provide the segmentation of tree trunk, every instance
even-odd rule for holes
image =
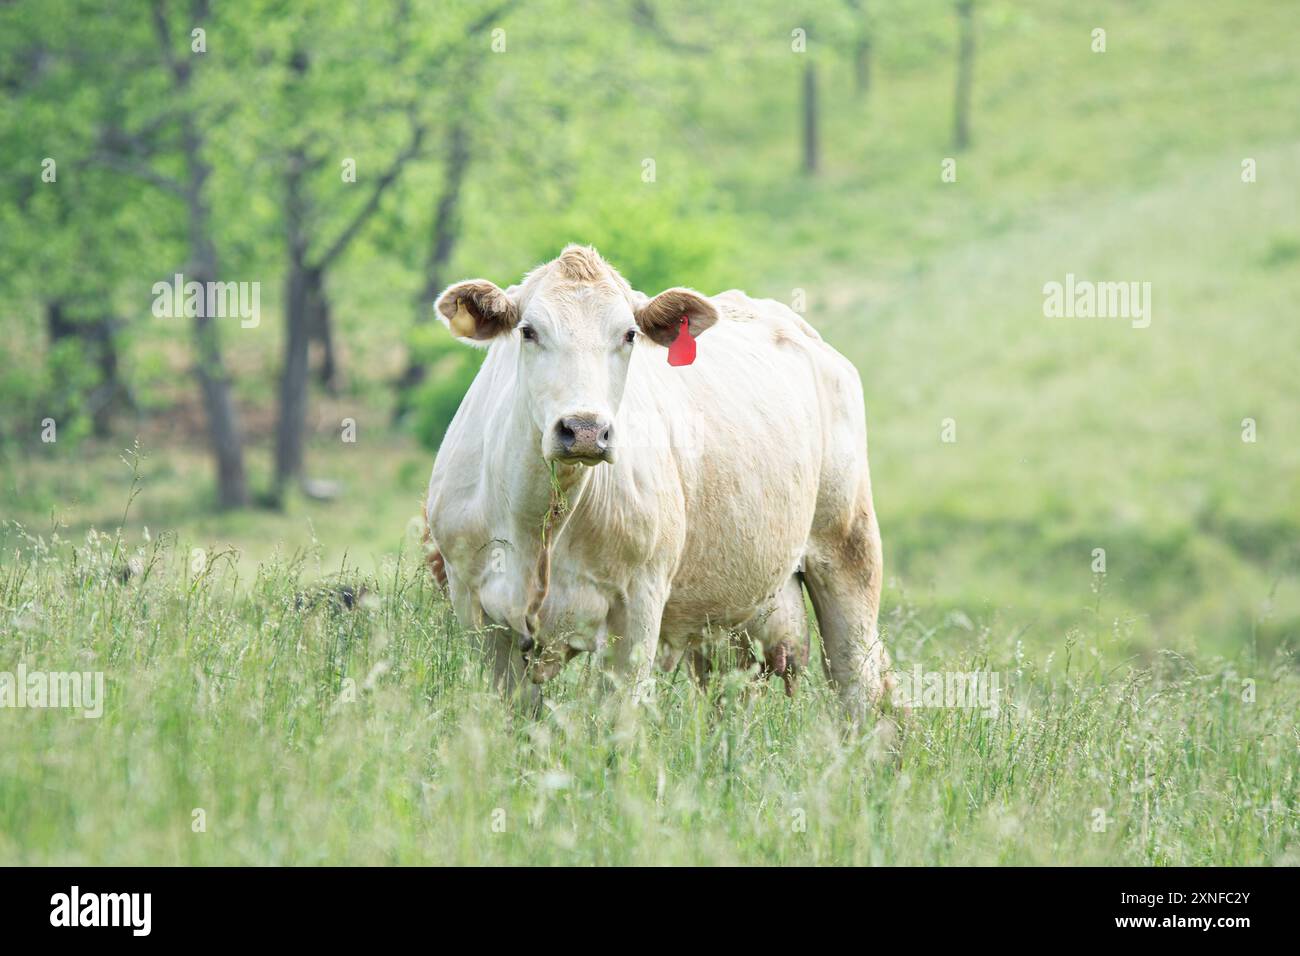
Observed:
[[[46,331],[48,341],[52,351],[61,341],[78,336],[78,330],[67,314],[65,303],[61,300],[48,300],[45,307]],[[70,384],[64,380],[64,376],[60,375],[52,382],[56,394],[51,397],[52,402],[50,409],[52,416],[61,423],[73,412],[73,402]],[[56,370],[59,366],[51,361],[51,367]]]
[[[219,329],[214,323],[215,317],[202,314],[205,310],[201,308],[192,328],[196,352],[196,373],[208,420],[209,436],[216,465],[218,506],[225,510],[247,505],[247,487],[244,467],[241,429],[221,351]],[[184,126],[185,147],[190,174],[187,186],[187,202],[189,214],[190,264],[186,281],[197,281],[206,289],[206,283],[217,280],[217,265],[215,246],[211,237],[210,214],[203,190],[210,170],[200,156],[200,140],[192,118],[187,116]]]
[[[229,377],[224,365],[220,345],[220,334],[214,317],[201,314],[195,317],[192,331],[196,354],[195,372],[203,399],[208,424],[210,444],[215,458],[218,506],[223,509],[242,507],[247,504],[247,489],[243,458],[242,438],[237,411],[232,397]],[[191,269],[186,279],[204,284],[215,279],[215,266],[206,267],[199,265]]]
[[[959,25],[959,44],[954,106],[954,124],[953,147],[958,151],[966,149],[970,143],[970,112],[973,66],[975,51],[974,20],[973,12],[974,0],[957,0],[956,8]]]
[[[197,317],[193,329],[197,358],[196,373],[208,418],[209,437],[216,463],[218,506],[224,509],[241,507],[247,504],[246,476],[244,471],[241,433],[228,378],[221,359],[218,330],[211,317]]]
[[[221,352],[219,332],[211,316],[199,314],[192,327],[196,353],[195,373],[204,403],[216,469],[218,507],[225,508],[243,507],[247,502],[247,488],[240,426]],[[180,130],[186,173],[183,189],[187,214],[189,261],[186,268],[187,280],[205,283],[217,277],[217,256],[211,229],[211,212],[205,190],[211,170],[203,158],[204,137],[198,113],[189,110],[181,115]],[[157,1],[153,6],[153,18],[163,60],[172,76],[173,86],[180,102],[188,104],[194,61],[187,57],[177,57],[172,47],[172,33],[165,6]],[[208,0],[193,0],[188,23],[203,22],[209,16]]]
[[[864,36],[857,41],[854,51],[854,68],[856,91],[860,98],[865,98],[869,92],[870,86],[871,60],[871,43],[870,38]]]
[[[818,172],[819,164],[818,119],[817,85],[815,66],[805,53],[805,68],[803,81],[803,170],[805,174],[814,175]]]
[[[95,438],[108,438],[113,432],[113,412],[119,403],[130,397],[117,372],[117,340],[113,335],[114,322],[111,316],[98,316],[91,326],[97,347],[95,359],[99,367],[99,381],[90,392],[90,409],[91,419],[95,424]]]
[[[60,299],[46,302],[46,322],[47,334],[51,347],[66,339],[76,339],[82,350],[81,360],[85,364],[93,364],[98,373],[95,383],[86,395],[72,395],[69,382],[57,382],[60,392],[54,412],[57,419],[65,418],[73,412],[72,402],[83,402],[89,409],[96,437],[105,438],[111,436],[113,415],[119,406],[133,407],[130,391],[119,378],[117,345],[115,337],[116,320],[112,316],[99,314],[90,319],[71,318],[68,303]]]
[[[46,319],[47,335],[51,344],[76,335],[77,330],[74,324],[68,317],[62,300],[51,300],[46,302]]]
[[[307,201],[304,191],[304,180],[309,168],[305,151],[300,145],[288,153],[285,180],[285,216],[289,257],[285,296],[286,332],[283,367],[281,371],[275,453],[275,472],[271,497],[275,507],[283,507],[286,488],[293,479],[301,476],[303,463],[303,431],[305,427],[309,361],[309,342],[316,323],[314,302],[322,282],[322,273],[308,264]],[[300,72],[306,69],[305,60],[297,57],[293,67]]]
[[[318,381],[331,396],[338,393],[338,368],[333,336],[332,313],[328,299],[325,298],[322,284],[319,306],[314,312],[310,339],[321,346],[320,364],[317,370]]]
[[[870,89],[872,43],[870,26],[867,15],[866,0],[850,0],[850,6],[854,9],[858,25],[858,32],[853,51],[853,66],[856,91],[859,99],[865,99]]]
[[[300,258],[291,260],[286,292],[287,333],[284,364],[280,384],[280,402],[276,439],[276,465],[273,499],[276,506],[282,506],[287,485],[302,474],[304,434],[306,422],[307,388],[309,375],[308,348],[311,330],[317,319],[322,301],[323,276],[319,269],[309,267]]]
[[[453,254],[459,231],[459,205],[463,184],[470,158],[468,134],[463,123],[455,121],[448,132],[446,168],[442,187],[432,218],[429,249],[424,269],[424,281],[415,305],[417,326],[432,320],[432,302],[446,284],[446,268]],[[408,364],[398,382],[398,395],[393,419],[400,419],[409,409],[413,390],[424,381],[428,369],[419,356],[413,353],[408,358]]]
[[[96,364],[98,369],[98,380],[89,397],[94,433],[99,438],[111,437],[114,413],[120,405],[132,406],[131,393],[119,376],[119,359],[115,332],[117,323],[113,316],[99,315],[89,325],[89,339],[94,343]]]

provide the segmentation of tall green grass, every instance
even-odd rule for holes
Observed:
[[[599,705],[592,666],[581,658],[548,690],[545,711],[536,721],[513,714],[493,693],[470,642],[418,563],[398,556],[378,576],[324,575],[310,552],[262,564],[248,581],[226,554],[196,557],[169,539],[127,550],[115,536],[92,533],[67,551],[30,536],[0,558],[0,669],[104,671],[108,698],[100,720],[52,709],[0,710],[0,864],[828,863],[847,864],[1062,863],[1209,864],[1300,863],[1300,683],[1292,661],[1204,660],[1162,654],[1146,665],[1112,659],[1113,635],[1099,622],[1081,622],[1059,654],[1031,657],[1016,638],[969,632],[957,616],[934,621],[900,601],[884,624],[900,668],[997,671],[1005,692],[995,717],[964,709],[915,709],[901,738],[848,731],[819,672],[805,677],[794,701],[737,673],[700,692],[683,674],[662,676],[655,706]],[[359,589],[351,608],[332,586],[340,579]]]

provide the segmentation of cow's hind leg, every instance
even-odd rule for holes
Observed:
[[[816,530],[805,563],[805,580],[819,625],[827,675],[851,721],[864,725],[870,708],[884,703],[892,687],[889,657],[881,641],[877,626],[882,580],[882,554],[880,537],[873,513],[868,509],[857,511],[846,524]]]

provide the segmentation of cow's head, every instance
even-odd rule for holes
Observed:
[[[502,336],[518,336],[518,379],[540,437],[545,460],[596,465],[613,459],[618,440],[613,425],[622,399],[632,353],[641,337],[667,347],[679,333],[682,317],[687,318],[689,333],[696,337],[716,322],[718,313],[709,301],[692,290],[674,287],[651,298],[635,290],[591,248],[571,245],[556,259],[528,274],[520,284],[503,290],[487,280],[473,279],[451,285],[437,299],[436,310],[455,336],[480,347]]]

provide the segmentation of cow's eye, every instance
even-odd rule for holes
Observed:
[[[627,331],[624,336],[624,342],[627,344],[631,344],[635,342],[637,334],[637,330],[633,328]]]
[[[524,325],[520,327],[520,332],[521,336],[524,341],[533,342],[537,342],[537,335],[535,331],[531,326]]]

